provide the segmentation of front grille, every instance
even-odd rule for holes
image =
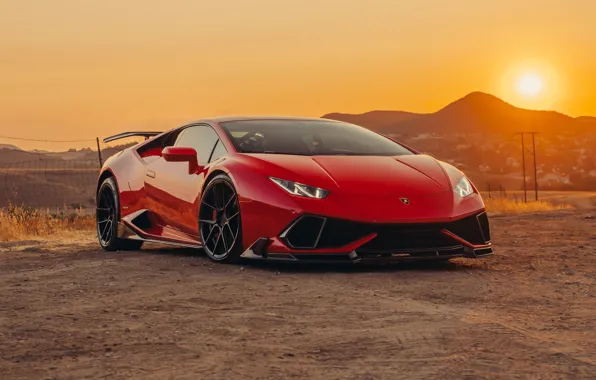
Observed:
[[[370,251],[422,250],[432,248],[451,247],[461,245],[458,241],[442,233],[441,230],[447,230],[473,244],[482,244],[491,241],[487,215],[483,212],[453,222],[441,223],[380,224],[372,223],[365,223],[333,218],[324,218],[312,215],[303,216],[281,235],[291,247],[296,248],[315,249],[338,248],[375,233],[376,237],[362,246],[360,249]]]
[[[439,247],[444,247],[453,246],[459,244],[450,237],[444,234],[439,230],[423,230],[419,231],[413,230],[407,230],[401,231],[389,226],[377,230],[377,237],[363,245],[360,249],[371,250],[409,250]]]

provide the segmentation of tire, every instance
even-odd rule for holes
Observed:
[[[136,240],[122,239],[117,237],[117,229],[120,218],[120,201],[116,183],[114,178],[110,177],[105,179],[101,185],[96,198],[96,230],[99,243],[102,248],[106,251],[128,251],[141,249],[144,241]]]
[[[242,227],[241,216],[237,193],[231,179],[224,173],[213,178],[207,185],[202,193],[199,211],[199,234],[204,251],[211,260],[222,263],[233,263],[238,261],[243,251],[242,242]]]

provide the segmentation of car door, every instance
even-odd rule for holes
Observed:
[[[202,124],[188,126],[181,131],[173,145],[177,147],[189,147],[196,150],[198,163],[203,169],[196,173],[189,174],[187,162],[168,162],[161,158],[148,166],[149,173],[146,177],[147,187],[147,195],[150,201],[159,210],[159,214],[168,226],[192,235],[198,235],[198,200],[212,154],[217,145],[222,145],[219,141],[219,137],[211,126]]]

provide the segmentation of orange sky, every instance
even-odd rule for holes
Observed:
[[[573,116],[596,115],[596,33],[594,29],[595,1],[513,0],[487,1],[465,0],[418,0],[414,1],[376,0],[239,0],[233,1],[167,0],[0,0],[0,134],[33,138],[82,139],[111,134],[130,129],[157,129],[173,127],[181,122],[221,114],[271,114],[316,116],[335,111],[357,113],[375,109],[401,109],[416,112],[432,112],[473,90],[486,91],[521,107],[558,110]],[[544,92],[537,98],[523,97],[516,89],[516,79],[525,72],[536,72],[544,79]],[[13,143],[26,148],[61,148],[70,144],[50,146],[0,139],[0,143]]]

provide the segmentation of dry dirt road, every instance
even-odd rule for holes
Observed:
[[[491,218],[496,255],[482,260],[455,260],[451,263],[435,265],[404,265],[382,268],[358,267],[304,267],[254,264],[218,265],[191,251],[153,247],[141,252],[107,254],[100,251],[89,236],[84,243],[0,243],[0,356],[0,378],[5,379],[303,379],[591,379],[596,378],[596,216],[585,210],[514,216],[502,215]]]

